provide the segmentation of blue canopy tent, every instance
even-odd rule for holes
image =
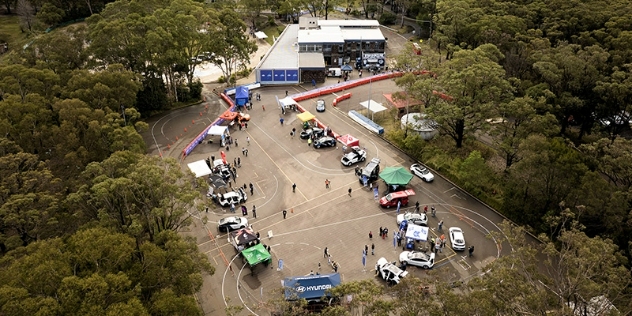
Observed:
[[[248,87],[244,86],[237,86],[236,89],[235,98],[235,102],[237,106],[244,106],[249,100],[249,91]]]
[[[337,272],[332,274],[320,275],[313,275],[298,277],[290,277],[284,279],[285,297],[286,300],[294,300],[301,299],[312,300],[319,299],[325,295],[325,291],[338,285],[341,283],[340,275]]]

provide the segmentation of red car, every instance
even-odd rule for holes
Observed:
[[[382,207],[390,208],[391,207],[397,207],[397,203],[401,201],[401,206],[407,206],[409,202],[409,196],[415,195],[415,192],[411,189],[407,189],[407,190],[390,193],[385,196],[381,198],[379,202]]]

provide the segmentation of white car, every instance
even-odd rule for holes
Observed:
[[[231,205],[231,203],[237,205],[243,203],[247,201],[247,195],[244,189],[242,188],[237,189],[239,190],[232,191],[222,194],[218,194],[217,199],[218,203],[223,207],[227,207]]]
[[[449,230],[449,236],[451,244],[453,250],[458,251],[463,251],[467,248],[466,247],[464,236],[462,229],[458,227],[450,227]]]
[[[350,166],[357,163],[362,162],[366,160],[366,152],[357,146],[353,146],[350,152],[346,154],[342,157],[341,162],[344,166]]]
[[[422,166],[419,164],[415,164],[411,165],[410,169],[412,173],[420,178],[425,182],[431,182],[434,180],[434,176],[427,168]]]
[[[221,219],[218,223],[218,230],[219,232],[226,231],[226,232],[230,231],[244,228],[248,226],[248,222],[247,218],[243,217],[230,216],[232,217],[228,217]]]
[[[405,251],[399,255],[399,260],[401,263],[405,263],[409,265],[420,267],[425,269],[429,269],[433,267],[435,258],[435,253],[427,254],[423,252]]]
[[[318,112],[324,112],[325,110],[325,101],[323,99],[319,99],[318,101],[317,99],[316,110]]]
[[[394,264],[389,262],[385,258],[381,257],[377,262],[375,267],[375,271],[379,276],[390,284],[398,284],[402,278],[408,275],[408,272],[401,269]]]
[[[426,214],[420,213],[413,213],[407,212],[409,213],[402,214],[398,214],[397,217],[397,223],[398,225],[402,223],[405,219],[408,223],[416,224],[415,225],[427,226],[428,219]]]

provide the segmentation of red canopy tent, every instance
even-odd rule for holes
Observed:
[[[234,112],[232,112],[229,110],[225,111],[220,117],[221,118],[228,121],[231,121],[235,119],[236,116],[237,118],[238,113]]]
[[[349,134],[345,134],[347,135],[340,136],[336,139],[340,142],[345,146],[350,147],[355,146],[359,146],[359,139],[356,138]]]

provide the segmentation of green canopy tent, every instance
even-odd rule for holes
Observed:
[[[412,180],[413,176],[408,170],[403,167],[386,167],[379,175],[379,177],[384,180],[386,184],[391,185],[406,185]]]
[[[251,267],[253,267],[258,264],[263,262],[267,262],[266,264],[271,262],[271,257],[270,253],[266,250],[262,244],[258,244],[254,246],[243,250],[241,253]]]

